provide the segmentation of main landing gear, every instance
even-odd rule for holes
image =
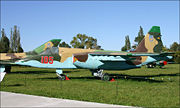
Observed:
[[[99,70],[89,70],[91,71],[93,76],[98,77],[102,78],[101,79],[101,80],[108,81],[110,80],[110,77],[108,73],[103,73],[103,70],[101,69],[97,69]]]
[[[11,66],[5,66],[5,72],[10,73],[11,71]]]
[[[146,67],[148,68],[152,68],[156,67],[156,64],[152,63],[151,64],[147,64]]]

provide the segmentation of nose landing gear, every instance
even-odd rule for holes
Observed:
[[[59,80],[66,80],[66,75],[62,74],[60,74],[56,73],[57,77],[58,75]]]

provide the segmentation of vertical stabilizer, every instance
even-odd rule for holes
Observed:
[[[163,44],[161,39],[161,35],[160,28],[159,26],[153,26],[149,31],[141,42],[140,42],[135,51],[138,52],[154,53],[160,53],[162,50]]]
[[[53,39],[43,44],[35,49],[34,48],[34,52],[38,54],[42,52],[48,48],[55,47],[57,47],[59,44],[61,40],[62,39]]]

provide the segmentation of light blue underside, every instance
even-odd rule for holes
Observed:
[[[145,62],[142,63],[142,65],[146,65],[146,64],[159,61],[164,60],[168,60],[174,58],[171,56],[148,56]]]
[[[74,63],[77,67],[91,69],[99,69],[114,70],[121,70],[135,68],[140,67],[140,65],[131,65],[127,64],[125,59],[120,56],[94,56],[88,55],[88,58],[86,62],[81,62],[77,61]]]
[[[68,59],[62,63],[58,61],[53,61],[53,64],[48,64],[50,63],[46,64],[40,63],[40,62],[36,60],[31,60],[26,62],[22,62],[20,61],[18,62],[14,62],[19,65],[23,65],[35,67],[42,68],[57,68],[55,69],[61,68],[65,68],[63,69],[67,68],[74,69],[76,68],[75,64],[74,66],[72,62],[72,57],[68,57],[70,58],[66,58]]]
[[[0,67],[0,72],[4,72],[5,70],[5,68],[2,64]]]

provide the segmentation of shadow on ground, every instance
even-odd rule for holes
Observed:
[[[9,85],[7,84],[3,84],[0,86],[9,87],[15,87],[24,86],[24,84],[13,84]]]
[[[153,75],[149,75],[139,76],[133,75],[119,74],[109,74],[110,77],[116,79],[126,80],[141,81],[146,81],[152,83],[160,83],[165,81],[160,80],[156,80],[151,77],[155,77],[168,76],[180,76],[180,74],[178,73],[174,73],[176,74],[165,74]],[[90,76],[88,77],[69,77],[69,79],[75,79],[90,80],[88,79],[93,80],[100,80],[102,79],[98,77],[94,77]],[[46,77],[42,78],[38,78],[38,79],[45,80],[49,79],[50,80],[58,80],[58,77]]]

